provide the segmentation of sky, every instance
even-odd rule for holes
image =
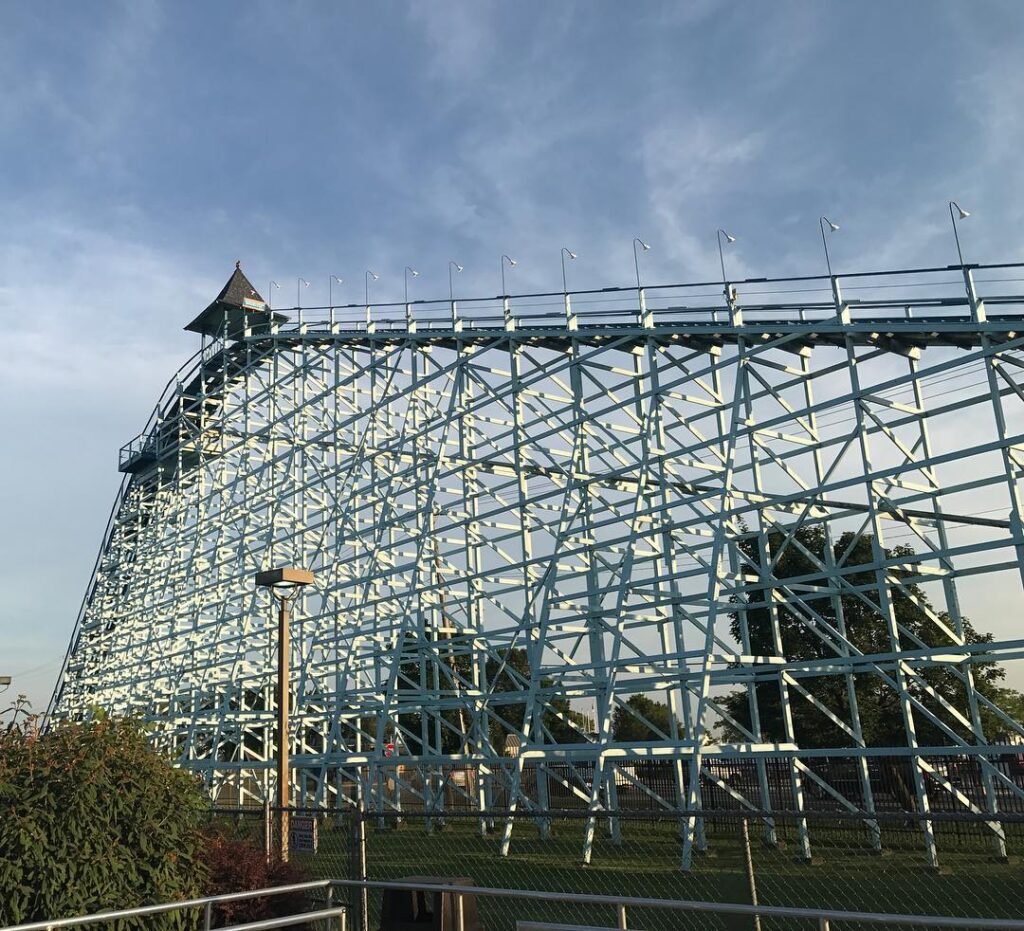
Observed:
[[[0,672],[17,680],[0,703],[23,691],[40,711],[49,699],[118,485],[117,449],[142,428],[165,382],[198,345],[181,327],[213,298],[238,260],[260,290],[273,278],[290,304],[298,275],[311,282],[303,302],[326,303],[328,276],[340,276],[334,300],[362,300],[365,270],[376,271],[375,300],[401,300],[405,265],[419,269],[412,297],[445,297],[449,259],[465,266],[457,287],[467,295],[497,294],[502,253],[516,257],[509,291],[560,290],[560,248],[576,251],[569,288],[629,284],[634,235],[650,242],[644,272],[649,281],[707,280],[717,275],[716,229],[723,226],[738,238],[729,255],[733,276],[822,273],[818,218],[823,212],[841,225],[831,247],[837,271],[956,261],[946,202],[954,198],[972,213],[961,229],[967,261],[1018,261],[1024,258],[1024,122],[1024,2],[942,0],[607,2],[262,2],[64,2],[0,4],[0,320],[5,348],[0,371]]]

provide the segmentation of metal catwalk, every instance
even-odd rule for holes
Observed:
[[[283,564],[313,569],[317,582],[294,604],[292,726],[296,792],[312,805],[423,805],[439,812],[454,796],[483,809],[539,810],[565,803],[614,810],[625,792],[659,809],[684,812],[707,808],[709,791],[736,807],[803,812],[812,802],[870,815],[880,803],[870,767],[888,759],[904,767],[912,806],[991,813],[1024,795],[1001,762],[1024,729],[976,679],[1021,654],[1024,428],[1024,297],[1020,265],[988,265],[431,302],[271,311],[240,271],[190,328],[202,333],[202,349],[172,378],[143,434],[121,451],[124,477],[50,709],[52,719],[81,718],[94,706],[151,721],[155,741],[204,778],[213,794],[245,803],[269,793],[275,755],[275,625],[269,597],[252,583],[257,570]],[[899,739],[879,743],[860,706],[888,709]],[[700,818],[682,815],[684,866],[703,842]],[[639,726],[642,738],[616,739],[616,722]],[[800,844],[809,856],[815,825],[805,821]],[[922,821],[925,847],[936,863],[931,824]],[[669,708],[657,720],[638,693]],[[992,825],[994,847],[1005,854],[1000,827]]]

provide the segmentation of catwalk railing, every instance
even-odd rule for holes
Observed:
[[[479,331],[556,330],[589,332],[612,329],[682,327],[700,331],[775,326],[849,326],[884,323],[897,329],[884,337],[940,342],[965,339],[962,333],[954,336],[944,332],[949,325],[1011,322],[1024,317],[1024,263],[998,263],[853,273],[843,275],[745,279],[728,282],[698,282],[452,299],[314,306],[275,309],[271,324],[208,340],[168,382],[144,430],[121,448],[118,461],[122,471],[132,471],[140,463],[157,461],[177,446],[174,436],[163,437],[159,428],[165,411],[173,411],[175,398],[200,368],[228,351],[237,337],[258,341],[289,336],[351,336],[355,334],[423,334],[428,337]],[[808,338],[827,340],[826,334],[811,333]]]
[[[849,322],[864,319],[923,325],[927,321],[978,321],[980,304],[992,315],[1003,317],[1024,315],[1023,263],[1000,263],[853,273],[833,276],[801,276],[651,285],[438,300],[282,308],[274,309],[289,319],[271,325],[272,334],[327,329],[337,332],[396,330],[409,332],[495,329],[657,326],[665,324],[722,325],[757,325],[764,322],[817,323],[844,318]]]

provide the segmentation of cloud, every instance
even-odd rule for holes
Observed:
[[[468,0],[436,0],[426,3],[413,1],[408,7],[408,20],[420,33],[429,51],[429,65],[432,76],[453,84],[471,79],[492,66],[496,42],[496,36],[493,28],[495,5],[491,3],[475,3]]]

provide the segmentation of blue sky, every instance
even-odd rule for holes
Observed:
[[[730,257],[735,274],[773,275],[822,271],[816,218],[823,212],[843,225],[831,244],[838,270],[956,260],[945,202],[954,197],[973,213],[962,230],[968,260],[1013,261],[1024,254],[1024,123],[1024,5],[1019,0],[807,2],[423,2],[413,3],[130,2],[80,5],[69,1],[0,6],[0,312],[6,349],[0,371],[0,516],[0,674],[13,674],[38,707],[46,704],[117,486],[116,449],[140,429],[165,381],[195,346],[181,328],[216,293],[238,258],[259,288],[272,277],[289,289],[300,274],[310,281],[309,303],[324,301],[329,273],[345,277],[344,299],[360,300],[364,269],[378,272],[377,300],[399,300],[406,263],[420,269],[416,297],[446,295],[448,259],[464,264],[463,293],[496,294],[502,252],[520,260],[508,279],[511,291],[560,288],[559,247],[577,250],[570,288],[629,283],[634,234],[649,240],[648,280],[708,279],[717,273],[714,229],[723,225],[739,237]]]

